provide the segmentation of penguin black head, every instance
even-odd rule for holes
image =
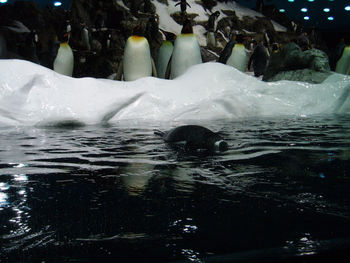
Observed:
[[[218,152],[223,152],[228,150],[228,145],[226,141],[222,140],[218,141],[214,144],[215,149],[214,150]]]
[[[245,38],[246,37],[242,34],[238,34],[236,37],[236,39],[237,43],[242,44],[244,42]]]
[[[193,33],[193,31],[192,24],[190,20],[186,18],[183,23],[183,26],[181,32],[182,34]]]
[[[144,31],[141,24],[138,24],[135,28],[134,26],[133,33],[131,34],[139,36],[144,36]]]

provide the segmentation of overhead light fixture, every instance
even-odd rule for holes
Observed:
[[[329,21],[333,21],[334,19],[335,18],[331,16],[327,18]]]
[[[62,2],[58,1],[56,1],[52,4],[57,7],[58,7],[62,5]]]
[[[302,19],[306,20],[310,20],[310,17],[308,16],[304,16],[304,18]]]
[[[8,0],[0,0],[0,3],[3,4],[8,2]]]
[[[309,10],[306,8],[301,8],[301,12],[307,12]]]
[[[288,0],[288,2],[294,2],[294,0]]]
[[[350,11],[350,5],[349,5],[345,7],[345,9],[346,11]]]
[[[279,12],[284,13],[285,11],[285,9],[279,9]]]
[[[328,12],[330,12],[330,8],[324,8],[323,11],[327,13]]]
[[[308,0],[308,2],[314,2],[314,0]]]

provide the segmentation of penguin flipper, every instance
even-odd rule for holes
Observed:
[[[155,64],[153,58],[151,59],[152,67],[152,76],[157,77],[157,72]]]
[[[171,56],[168,63],[165,74],[165,79],[170,79],[171,68],[172,54]]]
[[[123,63],[121,62],[120,61],[117,72],[116,73],[116,80],[122,81],[120,80],[122,80],[123,70]]]
[[[154,134],[162,137],[164,136],[165,132],[158,130],[154,130]]]

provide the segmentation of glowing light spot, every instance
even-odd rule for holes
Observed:
[[[294,2],[294,0],[288,0],[288,2]]]
[[[307,12],[309,10],[306,8],[301,8],[301,12]]]
[[[52,4],[57,7],[62,5],[62,2],[58,1],[56,1]]]
[[[330,12],[330,8],[324,8],[323,11],[326,12]]]
[[[306,16],[302,19],[306,20],[310,20],[310,17],[308,16]]]
[[[314,0],[308,0],[308,2],[314,2]]]
[[[279,9],[279,12],[284,13],[285,11],[285,9]]]
[[[9,1],[7,0],[0,0],[0,2],[1,4],[6,3]]]
[[[348,6],[346,6],[345,9],[346,11],[350,11],[350,5]]]
[[[335,18],[331,16],[327,18],[328,20],[333,21],[334,19]]]

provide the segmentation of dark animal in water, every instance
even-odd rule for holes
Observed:
[[[172,129],[167,132],[155,131],[155,134],[163,137],[164,141],[173,144],[184,144],[185,149],[190,150],[198,150],[202,149],[212,151],[226,151],[228,148],[228,144],[224,141],[222,137],[216,133],[204,127],[196,125],[186,125],[184,126],[180,126]]]

